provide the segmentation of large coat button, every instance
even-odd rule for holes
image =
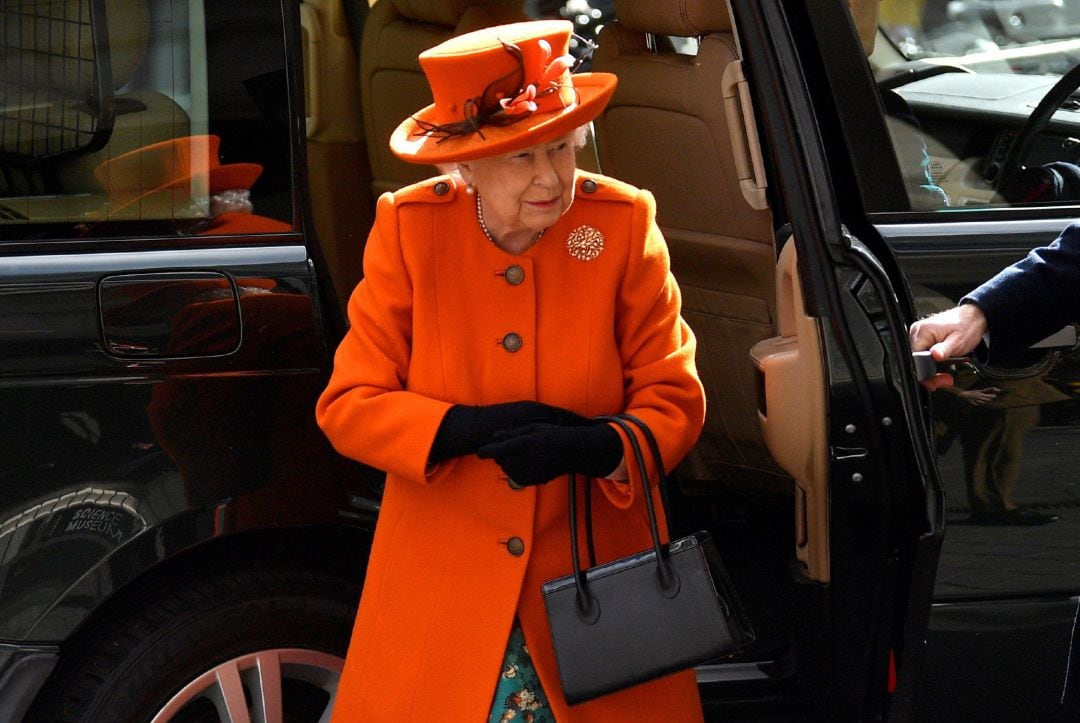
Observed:
[[[591,179],[586,179],[582,181],[581,190],[586,193],[594,193],[597,189],[597,185],[595,181]]]
[[[520,538],[515,536],[508,540],[506,546],[509,553],[514,556],[519,556],[523,554],[525,547],[524,543]]]
[[[444,181],[439,181],[434,185],[433,189],[435,194],[439,196],[444,195],[449,192],[450,188],[449,184]]]
[[[504,273],[504,277],[507,283],[513,286],[521,284],[526,276],[523,268],[515,264],[508,267]]]
[[[512,332],[505,335],[502,340],[501,343],[505,350],[512,353],[521,349],[523,342],[521,336]]]
[[[507,485],[511,490],[518,491],[525,489],[524,486],[517,483],[511,478],[507,477]]]

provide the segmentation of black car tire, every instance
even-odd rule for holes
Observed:
[[[213,678],[212,671],[245,661],[281,655],[281,694],[286,720],[317,721],[327,702],[314,700],[303,684],[289,678],[286,656],[303,656],[302,662],[341,667],[355,615],[357,592],[337,578],[313,571],[265,568],[218,574],[162,587],[127,601],[108,616],[111,623],[79,637],[74,650],[62,649],[61,660],[25,721],[116,723],[150,722],[161,715],[178,691],[188,691],[199,678]],[[217,720],[211,704],[203,699],[172,721]],[[249,705],[255,696],[247,679],[243,686]],[[324,674],[337,675],[326,668]]]

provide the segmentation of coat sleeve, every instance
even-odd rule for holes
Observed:
[[[440,422],[451,405],[407,390],[406,385],[411,353],[412,327],[412,287],[398,234],[397,213],[392,194],[385,194],[379,199],[375,221],[364,252],[364,277],[351,296],[348,307],[350,328],[335,354],[333,373],[316,406],[316,421],[339,453],[408,480],[425,481],[428,454]]]
[[[655,221],[655,203],[650,192],[640,191],[633,203],[630,246],[626,271],[620,283],[616,305],[615,331],[622,361],[626,404],[624,411],[637,417],[647,424],[657,440],[668,472],[690,451],[697,440],[704,424],[705,396],[695,365],[696,339],[681,315],[681,294],[672,273],[666,243]],[[629,505],[633,496],[637,480],[632,477],[630,486],[605,483],[604,488],[611,500],[619,506]],[[634,470],[633,455],[624,437],[625,458],[629,469]],[[647,461],[651,467],[650,447],[638,436]],[[649,479],[658,479],[654,469]]]
[[[1080,297],[1075,292],[1080,279],[1080,225],[1069,225],[1050,246],[1034,249],[1022,260],[1002,271],[965,297],[964,301],[974,301],[987,317],[991,352],[995,357],[997,349],[1019,350],[1039,341],[1069,323],[1080,321]]]

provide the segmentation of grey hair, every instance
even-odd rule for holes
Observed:
[[[591,131],[592,123],[590,122],[578,127],[572,132],[573,146],[575,151],[581,151],[588,143],[588,136]]]
[[[588,145],[588,139],[591,128],[591,121],[576,128],[570,133],[571,139],[571,144],[575,152],[580,151]],[[456,175],[460,176],[459,169],[459,164],[455,161],[436,165],[441,173],[449,175]]]

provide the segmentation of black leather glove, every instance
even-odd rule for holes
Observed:
[[[429,463],[433,464],[451,458],[474,453],[482,446],[491,441],[496,433],[534,423],[543,423],[572,426],[593,424],[592,420],[565,409],[533,401],[519,401],[482,406],[455,405],[448,410],[441,423],[429,453]]]
[[[623,456],[623,445],[619,435],[609,424],[590,420],[589,426],[568,426],[540,423],[496,433],[494,441],[481,447],[477,453],[479,457],[494,460],[517,485],[524,486],[542,484],[562,475],[574,472],[593,477],[603,477],[615,470]]]

